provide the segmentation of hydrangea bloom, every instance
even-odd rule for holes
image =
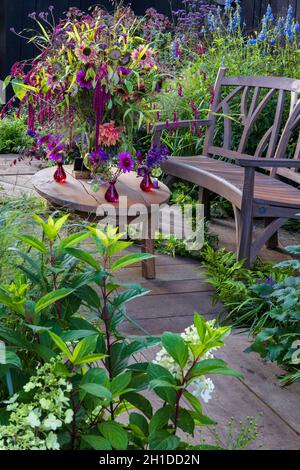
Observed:
[[[6,402],[6,409],[10,414],[9,421],[7,425],[0,426],[0,450],[59,450],[60,448],[57,436],[54,432],[62,428],[63,423],[70,424],[73,419],[73,408],[72,410],[69,396],[72,386],[65,378],[60,376],[55,370],[56,363],[61,361],[63,357],[59,357],[44,365],[39,367],[36,373],[24,387],[23,389],[25,393],[30,393],[30,398],[26,403],[21,401],[18,395],[14,395],[11,399]]]
[[[211,379],[202,376],[195,379],[190,386],[193,394],[206,403],[211,400],[214,389],[214,385]],[[167,369],[176,379],[182,379],[182,373],[180,367],[163,347],[157,354],[155,359],[153,362]],[[185,330],[181,335],[187,344],[195,346],[200,345],[201,341],[196,328],[193,324]],[[184,373],[187,373],[193,365],[194,359],[191,349],[189,352],[189,357],[186,365],[184,369]],[[214,358],[212,353],[213,349],[202,356],[201,360],[211,359]],[[207,323],[213,328],[215,324],[215,320]]]

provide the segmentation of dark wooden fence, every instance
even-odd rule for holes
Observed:
[[[28,14],[34,11],[40,12],[48,9],[49,5],[55,6],[55,15],[58,19],[69,7],[73,6],[78,7],[86,12],[91,5],[100,4],[109,9],[112,9],[112,3],[108,0],[0,0],[0,80],[8,74],[12,64],[20,59],[24,60],[32,57],[34,53],[33,47],[9,31],[12,26],[17,31],[32,27],[32,20],[28,19]],[[129,0],[124,3],[130,3],[137,14],[143,14],[147,8],[153,7],[166,15],[170,15],[170,4],[169,0]],[[175,9],[179,7],[180,0],[171,0]]]
[[[28,17],[28,14],[34,11],[39,12],[45,10],[52,4],[55,8],[55,14],[58,19],[70,6],[77,6],[86,11],[91,5],[100,4],[108,8],[112,8],[112,3],[108,0],[0,0],[0,79],[3,79],[9,72],[11,65],[18,60],[31,58],[34,53],[33,47],[10,32],[10,27],[14,27],[18,31],[31,26],[32,22]],[[243,15],[249,30],[253,29],[257,26],[269,3],[272,5],[275,14],[285,14],[290,3],[292,5],[296,14],[300,19],[300,0],[241,0]],[[132,6],[137,14],[143,14],[147,8],[152,7],[165,14],[170,14],[170,2],[175,10],[182,4],[181,0],[144,0],[127,0]],[[213,0],[218,4],[223,5],[225,0]]]

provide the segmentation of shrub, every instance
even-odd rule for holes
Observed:
[[[12,117],[6,117],[0,121],[0,153],[17,153],[21,152],[26,148],[30,146],[32,142],[32,140],[26,133],[27,128],[23,120]]]

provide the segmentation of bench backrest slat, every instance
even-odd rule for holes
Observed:
[[[214,124],[207,129],[204,147],[204,154],[211,156],[217,155],[233,160],[242,155],[271,158],[287,158],[287,150],[295,147],[293,158],[300,159],[300,132],[294,137],[300,126],[300,80],[277,77],[226,77],[226,68],[220,68],[215,85],[215,97],[209,117]],[[300,174],[292,170],[284,170],[284,176],[280,168],[271,168],[270,173],[273,177],[280,175],[299,183]],[[217,121],[223,119],[223,135],[222,142],[215,142],[216,138],[215,133]],[[233,129],[235,125],[239,127],[240,137],[235,134]],[[258,142],[255,149],[251,143]],[[234,143],[237,148],[233,149],[233,137]],[[249,144],[252,149],[249,153]],[[267,128],[263,127],[267,122]],[[292,140],[293,146],[289,146]],[[233,102],[235,107],[232,111]],[[261,119],[263,125],[259,124]],[[255,139],[252,138],[255,132]]]

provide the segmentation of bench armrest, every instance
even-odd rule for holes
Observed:
[[[236,163],[240,166],[250,168],[260,167],[271,168],[269,167],[278,168],[282,167],[285,168],[300,168],[300,160],[286,159],[276,159],[258,158],[255,157],[251,158],[237,158]]]
[[[179,128],[184,128],[192,126],[190,125],[194,125],[197,127],[204,126],[204,125],[208,126],[212,124],[212,120],[208,119],[201,119],[197,120],[188,120],[176,121],[176,123],[174,123],[174,127]],[[153,132],[160,132],[167,129],[171,128],[173,123],[162,122],[154,125]]]

